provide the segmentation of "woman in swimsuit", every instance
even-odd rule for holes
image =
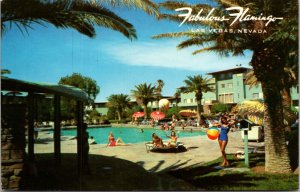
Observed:
[[[229,166],[229,163],[226,157],[226,154],[225,149],[228,142],[228,135],[227,135],[231,127],[231,125],[228,121],[226,117],[221,117],[221,121],[219,125],[221,128],[221,134],[220,132],[218,140],[222,155],[223,161],[224,162],[220,165],[223,166]]]
[[[177,141],[177,139],[176,134],[174,130],[173,131],[172,129],[171,134],[169,137],[166,133],[166,137],[170,138],[171,140],[168,145],[168,147],[176,147]]]
[[[116,140],[115,139],[112,132],[111,131],[108,137],[108,142],[107,146],[114,146],[127,145],[121,140],[123,139],[119,138]]]
[[[162,139],[159,137],[154,133],[152,135],[152,142],[155,147],[159,147],[160,148],[164,146]]]

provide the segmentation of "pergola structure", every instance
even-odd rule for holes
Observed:
[[[6,77],[1,77],[1,91],[28,92],[27,98],[28,126],[28,157],[29,161],[34,160],[34,119],[35,105],[34,103],[36,94],[49,94],[54,96],[54,158],[56,163],[60,164],[61,160],[61,145],[60,141],[61,119],[61,105],[60,107],[61,96],[76,100],[77,104],[77,139],[78,169],[79,175],[83,168],[82,160],[83,156],[83,140],[82,136],[83,126],[83,110],[84,102],[88,101],[89,99],[88,95],[83,91],[81,89],[70,86],[64,85],[53,84],[45,83],[39,83],[19,80]]]

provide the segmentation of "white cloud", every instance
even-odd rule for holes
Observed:
[[[177,50],[176,46],[178,43],[178,41],[159,41],[153,40],[153,42],[140,42],[138,41],[130,43],[123,44],[119,44],[116,46],[109,45],[105,47],[105,53],[120,63],[129,65],[140,66],[149,66],[156,67],[175,68],[188,70],[195,71],[203,71],[207,72],[221,70],[231,68],[236,66],[236,64],[242,64],[242,66],[248,67],[248,64],[251,58],[251,53],[247,53],[246,56],[224,57],[220,57],[218,54],[211,52],[204,53],[196,55],[192,55],[193,50],[197,49],[197,47],[188,48],[188,49]]]

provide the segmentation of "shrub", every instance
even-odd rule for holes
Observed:
[[[213,112],[211,113],[217,113],[222,112],[220,113],[229,112],[229,107],[227,105],[222,103],[217,103],[219,104],[214,104],[212,107],[211,111]]]

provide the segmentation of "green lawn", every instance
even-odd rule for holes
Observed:
[[[168,172],[176,178],[180,178],[198,188],[205,190],[245,190],[249,191],[256,190],[297,190],[299,187],[299,179],[298,175],[294,174],[270,174],[264,172],[264,154],[250,154],[250,168],[248,171],[240,172],[241,168],[245,168],[244,161],[242,160],[234,160],[232,155],[228,155],[229,159],[231,163],[230,169],[219,169],[218,166],[222,159],[218,159],[200,166],[196,166],[174,171]]]

